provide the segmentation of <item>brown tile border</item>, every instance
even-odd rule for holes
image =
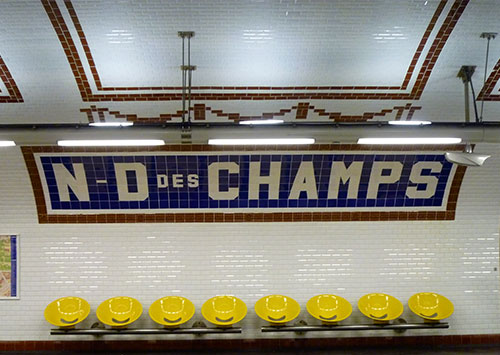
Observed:
[[[487,80],[484,86],[480,92],[477,99],[483,101],[500,101],[500,94],[493,94],[493,90],[500,79],[500,58],[494,67]]]
[[[201,153],[209,151],[215,152],[248,151],[351,151],[377,151],[406,152],[421,151],[425,152],[448,151],[463,151],[465,145],[461,144],[451,145],[371,145],[345,144],[322,144],[300,145],[276,145],[254,146],[247,145],[243,146],[219,146],[203,144],[191,144],[187,145],[177,144],[170,145],[143,147],[73,147],[51,146],[21,146],[23,153],[85,153],[136,152],[154,152],[158,151],[171,152],[199,152]]]
[[[254,116],[245,116],[238,113],[224,113],[223,110],[216,110],[202,104],[196,104],[188,110],[193,112],[195,121],[206,119],[206,113],[216,114],[217,118],[224,118],[235,121],[247,120],[268,119],[277,117],[281,117],[296,110],[296,119],[306,119],[308,110],[312,110],[320,116],[339,122],[365,122],[376,117],[382,117],[395,112],[395,120],[402,120],[404,112],[408,112],[403,120],[411,120],[415,111],[420,110],[421,106],[412,106],[411,102],[403,106],[395,106],[391,109],[383,109],[378,112],[366,112],[360,115],[344,115],[340,112],[328,112],[324,109],[320,109],[308,103],[299,103],[287,109],[281,109],[277,112],[264,113]],[[182,110],[178,110],[172,114],[161,114],[155,117],[140,117],[136,114],[123,114],[119,111],[111,111],[107,108],[99,108],[92,104],[89,108],[81,108],[80,112],[85,113],[89,123],[106,121],[105,114],[113,116],[117,119],[124,119],[131,122],[138,123],[160,123],[182,118]]]
[[[17,85],[1,56],[0,57],[0,79],[4,84],[7,90],[7,95],[2,95],[0,90],[0,103],[19,103],[24,102],[23,98]]]
[[[303,151],[336,151],[347,150],[358,151],[367,150],[358,145],[341,144],[337,145],[309,145],[305,148],[298,146],[291,147],[261,146],[228,146],[224,147],[203,145],[170,145],[155,147],[141,147],[129,148],[119,147],[97,148],[76,148],[52,146],[23,146],[22,151],[31,182],[37,209],[39,223],[55,223],[59,224],[70,223],[189,223],[199,222],[203,223],[278,222],[373,221],[421,221],[454,220],[459,192],[466,169],[462,166],[457,167],[448,198],[446,211],[421,211],[415,212],[403,211],[383,212],[379,211],[357,212],[318,212],[246,213],[242,212],[226,213],[211,212],[134,214],[112,213],[87,215],[59,214],[48,215],[42,185],[34,157],[34,153],[60,152],[100,152],[104,153],[115,152],[142,152],[161,151],[178,152],[237,151]],[[462,150],[464,146],[458,145],[451,146],[423,146],[405,147],[377,146],[370,147],[372,151],[425,151]]]
[[[446,335],[424,336],[406,336],[318,338],[232,339],[204,339],[182,340],[105,340],[73,341],[63,340],[37,341],[0,341],[0,351],[56,351],[93,352],[120,351],[124,352],[165,351],[217,351],[232,350],[236,351],[247,350],[260,351],[281,349],[286,350],[325,349],[337,349],[341,348],[352,349],[367,347],[373,348],[394,347],[451,347],[477,345],[475,346],[500,345],[500,334],[480,334],[476,335]]]
[[[441,0],[424,33],[400,86],[306,86],[284,87],[252,86],[205,86],[193,87],[193,90],[236,90],[244,92],[238,93],[192,93],[192,100],[308,100],[312,99],[377,100],[408,100],[419,99],[442,50],[457,22],[470,0],[455,0],[426,55],[413,87],[409,93],[378,93],[374,91],[406,90],[415,71],[416,65],[431,34],[448,1]],[[158,101],[181,100],[180,87],[103,87],[101,80],[83,29],[71,1],[65,0],[65,5],[71,17],[71,21],[77,32],[95,83],[98,90],[110,92],[102,95],[93,93],[89,83],[89,79],[83,69],[82,60],[77,50],[66,23],[55,0],[41,0],[43,5],[60,41],[72,70],[83,100],[88,101]],[[175,90],[179,93],[143,93],[115,94],[111,92],[119,90],[124,91],[144,91]],[[334,93],[321,93],[317,90],[360,91],[353,93],[338,92]],[[244,91],[259,90],[270,91],[270,93],[249,93]],[[290,91],[286,93],[272,93],[277,90]],[[307,93],[297,93],[292,91],[311,91]]]

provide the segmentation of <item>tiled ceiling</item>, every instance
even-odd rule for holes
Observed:
[[[153,122],[179,122],[181,114],[181,85],[182,39],[178,37],[177,31],[195,31],[195,37],[191,39],[191,64],[198,66],[193,73],[191,116],[197,121],[237,121],[248,117],[311,121],[347,121],[427,119],[434,121],[464,121],[463,84],[456,74],[462,65],[475,65],[474,85],[479,98],[485,100],[484,121],[500,121],[500,38],[491,41],[486,83],[483,89],[487,39],[480,38],[481,32],[500,32],[500,0],[210,0],[1,0],[0,5],[0,123],[87,123],[94,120]]]

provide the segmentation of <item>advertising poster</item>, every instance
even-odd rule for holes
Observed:
[[[18,235],[0,235],[0,299],[15,299],[19,298],[18,287]]]

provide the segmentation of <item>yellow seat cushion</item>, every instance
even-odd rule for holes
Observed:
[[[120,296],[111,298],[101,303],[97,309],[97,318],[103,323],[115,327],[124,327],[130,324],[139,318],[142,313],[142,306],[139,301],[133,298],[124,296]]]
[[[399,300],[392,296],[386,294],[380,293],[373,293],[362,296],[358,302],[358,307],[361,312],[366,316],[374,320],[383,322],[393,320],[399,317],[403,312],[403,304]]]
[[[309,313],[314,317],[326,323],[335,323],[343,320],[349,317],[352,312],[352,306],[347,300],[339,296],[328,294],[323,294],[312,297],[307,303],[306,307]]]
[[[204,318],[208,321],[219,326],[230,326],[242,320],[247,315],[247,306],[243,301],[236,297],[232,296],[223,295],[221,296],[216,296],[211,298],[204,303],[201,310]]]
[[[60,298],[50,303],[45,309],[44,314],[45,319],[52,325],[60,327],[71,327],[83,321],[90,313],[90,304],[85,300],[78,297],[69,296]]]
[[[177,296],[167,296],[157,300],[149,307],[149,314],[152,320],[159,324],[166,326],[177,326],[186,322],[191,319],[195,312],[195,308],[192,302],[188,298]]]
[[[409,308],[416,314],[421,317],[428,320],[440,320],[449,317],[454,311],[454,307],[452,302],[445,297],[439,294],[431,292],[423,292],[412,295],[408,301]]]
[[[257,315],[264,320],[265,320],[274,324],[283,324],[296,318],[300,312],[300,307],[297,301],[287,296],[281,295],[270,295],[264,297],[257,301],[254,308]]]

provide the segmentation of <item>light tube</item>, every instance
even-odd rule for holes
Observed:
[[[252,120],[240,121],[239,124],[246,125],[263,125],[280,124],[284,123],[284,120],[274,119],[267,119],[263,120]]]
[[[89,123],[89,126],[102,127],[119,127],[132,126],[133,124],[133,122],[92,122],[94,123]]]
[[[358,138],[358,144],[370,144],[391,145],[395,144],[399,145],[403,145],[420,144],[456,144],[462,142],[461,138],[445,137],[423,137],[419,138]]]
[[[315,139],[311,138],[271,138],[269,139],[209,139],[208,142],[209,145],[291,145],[295,144],[299,145],[310,144],[314,144]]]
[[[57,142],[59,146],[154,146],[163,145],[166,143],[162,140],[157,140],[151,139],[149,140],[61,140]]]
[[[0,147],[7,147],[16,146],[16,143],[13,141],[7,140],[3,141],[4,140],[0,141]]]
[[[391,121],[388,121],[389,124],[394,125],[411,126],[428,125],[432,123],[431,121],[417,121],[419,120],[411,121],[406,121],[395,120]]]

